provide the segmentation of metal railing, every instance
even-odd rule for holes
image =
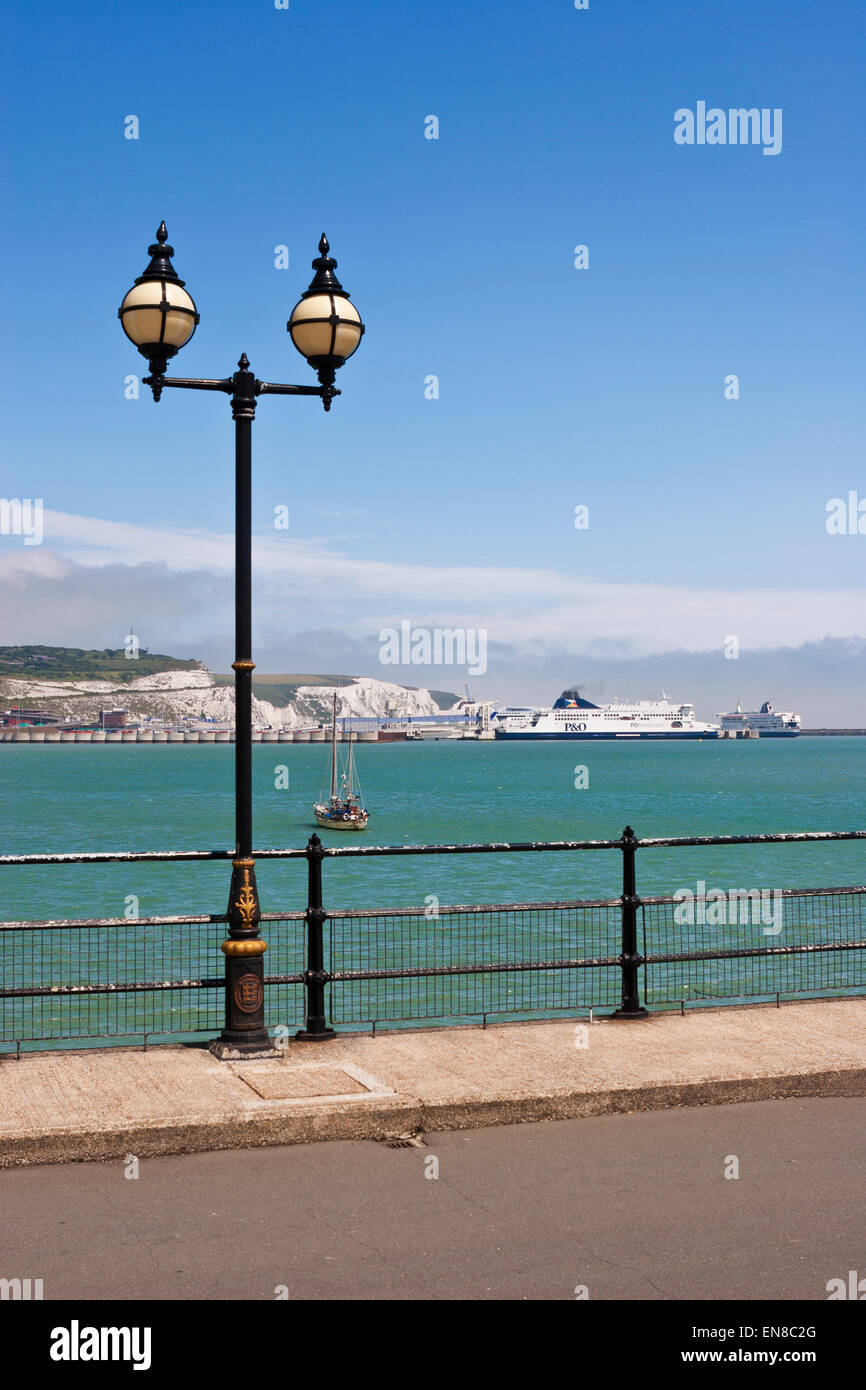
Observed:
[[[325,847],[314,834],[305,848],[257,851],[254,858],[307,860],[307,909],[262,915],[262,933],[269,946],[265,978],[266,1022],[271,1030],[302,1027],[304,1038],[329,1038],[336,1026],[546,1016],[599,1008],[620,1019],[643,1018],[650,1007],[859,993],[866,983],[866,886],[713,893],[687,901],[681,895],[640,898],[636,885],[636,852],[664,848],[866,839],[862,831],[637,839],[629,826],[618,840]],[[216,1033],[220,1027],[225,987],[220,949],[228,917],[219,915],[0,922],[0,1043],[141,1038]],[[418,855],[529,853],[613,849],[621,854],[622,886],[619,898],[475,904],[327,911],[323,896],[323,860]],[[143,851],[1,856],[0,866],[231,860],[231,851]]]
[[[0,923],[0,1043],[45,1042],[73,1039],[140,1038],[217,1033],[222,1025],[225,987],[221,948],[226,935],[227,915],[43,921]],[[268,1022],[272,1026],[304,1022],[304,913],[262,915],[270,946],[271,972],[266,998]]]

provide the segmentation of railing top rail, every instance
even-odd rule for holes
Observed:
[[[724,845],[821,841],[838,841],[866,839],[866,830],[849,830],[851,831],[797,832],[711,836],[679,837],[650,837],[638,839],[635,843],[637,848],[672,847],[682,847],[712,845]]]
[[[234,852],[226,850],[196,851],[183,850],[177,851],[86,851],[75,853],[44,853],[0,856],[0,865],[88,864],[124,863],[153,861],[157,862],[170,861],[186,862],[191,861],[224,861],[234,858]],[[305,850],[287,852],[303,857]]]
[[[11,921],[0,921],[0,931],[31,929],[53,930],[66,928],[135,927],[153,927],[177,925],[189,925],[228,924],[227,914],[195,914],[187,913],[182,915],[127,918],[63,919],[38,919]],[[283,912],[261,914],[262,923],[291,920],[303,921],[306,915],[303,911]]]
[[[622,902],[621,897],[603,899],[575,900],[525,901],[497,903],[440,904],[435,913],[426,911],[424,905],[371,909],[335,909],[326,912],[325,920],[368,919],[415,916],[435,921],[437,917],[467,913],[482,913],[528,911],[552,911],[620,907]]]
[[[410,917],[427,917],[431,920],[446,916],[500,912],[585,910],[622,907],[623,897],[611,898],[452,904],[439,905],[435,914],[427,912],[424,905],[367,909],[335,909],[325,913],[324,921]],[[90,928],[125,928],[182,925],[227,924],[227,914],[180,915],[140,918],[38,919],[0,922],[0,931]],[[866,884],[815,888],[714,890],[748,896],[753,893],[768,892],[786,898],[853,895],[866,895]],[[261,914],[262,924],[284,921],[304,922],[306,915],[302,910]],[[666,896],[638,896],[636,905],[644,907],[681,905],[681,898]],[[693,895],[694,903],[710,903],[714,900],[711,889],[709,896]]]
[[[321,846],[320,852],[323,857],[367,857],[405,855],[567,851],[571,850],[622,849],[626,842],[620,837],[612,839],[543,841],[516,841],[360,846]],[[148,862],[228,861],[234,857],[234,850],[118,851],[0,855],[0,865],[97,864]],[[635,848],[682,847],[821,841],[840,841],[866,839],[866,830],[849,830],[682,837],[678,836],[635,838],[628,842]],[[307,858],[308,848],[270,848],[253,850],[255,860]]]
[[[433,919],[450,914],[514,911],[619,908],[624,904],[620,895],[616,898],[463,904],[440,904],[434,914],[428,914],[423,906],[396,908],[360,909],[337,909],[326,912],[325,920],[348,919],[367,919],[408,916],[429,916]],[[726,895],[733,894],[740,896],[764,892],[787,898],[827,896],[866,895],[866,885],[780,889],[763,888],[718,890]],[[683,899],[672,895],[660,896],[640,896],[635,899],[636,906],[682,906]],[[712,896],[692,895],[692,903],[711,903],[716,899]]]
[[[717,889],[709,888],[706,894],[691,894],[691,900],[696,903],[711,903],[717,899],[718,893],[728,896],[747,896],[757,893],[768,893],[787,898],[826,896],[836,896],[866,894],[866,885],[851,885],[849,886],[783,888],[785,889],[755,886],[751,889],[739,888],[728,889],[722,888]],[[640,895],[637,899],[638,904],[642,906],[670,905],[681,906],[683,901],[682,897]]]
[[[323,846],[321,851],[324,857],[370,857],[380,855],[415,855],[420,854],[530,852],[605,849],[622,849],[622,838],[598,840],[527,841],[512,842],[508,841],[488,842],[418,844],[382,846]]]
[[[621,848],[621,839],[593,841],[545,841],[415,845],[323,847],[322,854],[327,857],[454,853],[508,852],[608,848]],[[232,859],[236,852],[229,850],[196,851],[192,850],[166,851],[118,851],[0,855],[0,866],[9,865],[122,863],[154,861],[223,861]],[[308,850],[304,848],[279,848],[253,849],[253,856],[256,860],[306,858]]]
[[[53,919],[40,919],[9,921],[0,921],[0,931],[5,931],[37,928],[47,930],[71,928],[124,927],[128,928],[175,925],[194,925],[227,923],[226,914],[183,914],[178,916],[145,917],[129,918]]]

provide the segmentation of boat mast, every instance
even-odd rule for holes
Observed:
[[[333,698],[332,746],[331,775],[331,799],[335,798],[336,794],[336,718],[337,698],[335,690]]]

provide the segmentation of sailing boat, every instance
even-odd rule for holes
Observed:
[[[337,696],[335,691],[333,698],[333,709],[330,772],[330,793],[328,800],[314,805],[314,812],[317,825],[331,829],[360,831],[366,828],[369,813],[362,806],[360,787],[355,773],[353,786],[353,737],[350,732],[347,768],[341,775],[339,794],[337,788],[337,751],[336,746]]]

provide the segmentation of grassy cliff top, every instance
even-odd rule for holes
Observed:
[[[184,660],[140,650],[136,658],[127,657],[123,648],[86,650],[74,648],[29,645],[29,646],[0,646],[0,676],[22,679],[82,680],[99,679],[125,684],[139,677],[169,670],[191,670],[200,668],[201,663],[193,659]]]
[[[151,653],[142,647],[135,658],[126,657],[124,649],[83,649],[37,645],[0,646],[0,678],[34,680],[107,680],[122,686],[137,678],[162,672],[200,669],[203,663],[194,659],[183,659]],[[252,678],[256,696],[282,707],[294,699],[299,686],[318,686],[341,687],[351,685],[357,677],[349,675],[313,673],[255,673]],[[459,698],[450,692],[430,691],[439,708],[447,708]],[[214,674],[216,686],[234,686],[234,674]]]

